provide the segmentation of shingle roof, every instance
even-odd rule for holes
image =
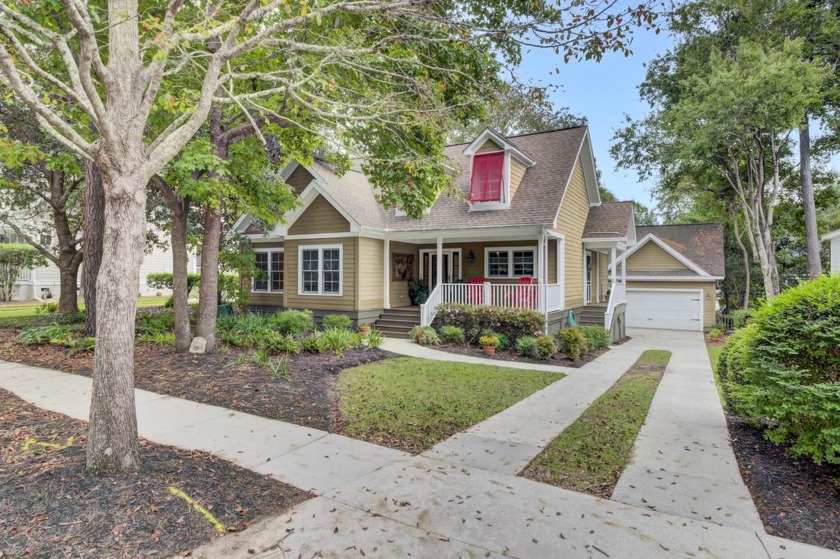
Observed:
[[[454,182],[461,196],[440,196],[429,213],[420,220],[397,215],[394,209],[385,210],[375,200],[373,188],[361,172],[352,170],[340,177],[334,175],[327,164],[317,162],[312,165],[325,179],[322,185],[329,195],[362,226],[393,231],[407,231],[553,224],[583,141],[587,132],[586,126],[513,137],[516,147],[538,162],[526,170],[509,209],[478,212],[470,212],[466,199],[469,192],[469,158],[462,153],[468,144],[453,145],[446,148],[445,153],[459,171]]]
[[[599,206],[595,206],[590,208],[583,234],[584,239],[627,237],[633,214],[633,202],[625,201],[623,202],[603,203]]]
[[[704,224],[666,225],[656,226],[638,226],[636,230],[639,241],[651,233],[663,241],[711,275],[721,277],[725,276],[723,228],[722,224],[706,223]]]

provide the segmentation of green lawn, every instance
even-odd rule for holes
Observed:
[[[434,361],[417,358],[402,358],[373,363],[343,371],[338,381],[339,406],[346,423],[346,434],[383,445],[417,454],[439,442],[501,411],[534,392],[562,378],[561,374],[537,371],[520,370],[495,366]]]
[[[609,498],[631,454],[635,440],[646,416],[657,387],[671,355],[669,351],[647,350],[637,361],[615,384],[612,388],[600,397],[570,426],[538,455],[521,475],[527,478],[572,490]]]
[[[41,302],[32,303],[34,302],[16,303],[8,303],[0,304],[0,319],[5,318],[10,318],[35,316],[37,311],[44,304]],[[138,307],[149,307],[162,306],[168,299],[168,297],[147,296],[138,298]],[[84,305],[80,299],[79,306],[80,310],[84,310]],[[57,302],[57,300],[51,300],[51,302]]]

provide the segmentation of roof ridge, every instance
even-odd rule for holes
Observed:
[[[553,133],[571,130],[581,128],[588,128],[588,124],[571,126],[536,132],[525,133],[506,136],[500,132],[488,126],[484,129],[490,129],[505,139],[518,138],[537,135]],[[470,145],[472,141],[468,142],[462,142],[451,144],[445,144],[445,148],[455,147],[463,145],[465,146]]]

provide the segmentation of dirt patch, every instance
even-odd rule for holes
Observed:
[[[347,368],[397,356],[388,352],[371,349],[352,349],[340,355],[329,353],[290,356],[287,376],[274,376],[265,368],[242,362],[243,351],[237,350],[200,355],[175,353],[171,347],[145,343],[135,346],[135,386],[142,389],[318,429],[329,430],[337,414],[335,386],[339,372]],[[72,353],[65,348],[51,345],[25,346],[14,342],[15,330],[0,331],[0,354],[4,359],[86,376],[91,376],[93,352]]]
[[[56,558],[61,557],[166,557],[200,546],[227,531],[239,531],[263,516],[276,514],[306,499],[311,495],[204,453],[183,451],[142,441],[142,470],[135,475],[109,478],[94,478],[85,473],[86,423],[34,407],[8,392],[0,390],[0,501],[0,557]],[[171,493],[172,486],[193,500],[219,522],[218,528],[180,496]]]
[[[794,459],[787,454],[784,446],[778,446],[764,439],[762,432],[736,417],[728,416],[727,420],[733,446],[742,475],[748,487],[768,533],[791,539],[840,551],[840,488],[837,484],[840,479],[840,466],[817,465],[806,458]]]
[[[536,359],[523,356],[518,351],[511,349],[496,349],[495,355],[488,355],[484,354],[483,349],[479,347],[469,345],[447,344],[441,344],[432,348],[450,353],[475,357],[486,359],[489,361],[508,361],[567,367],[578,368],[592,361],[607,352],[608,348],[599,350],[580,357],[576,361],[572,361],[562,353],[555,354],[551,359],[547,360]]]

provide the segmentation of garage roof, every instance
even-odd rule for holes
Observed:
[[[723,225],[715,223],[702,223],[700,224],[664,225],[656,226],[637,226],[637,237],[641,239],[651,233],[712,276],[721,277],[725,275],[724,254]]]

